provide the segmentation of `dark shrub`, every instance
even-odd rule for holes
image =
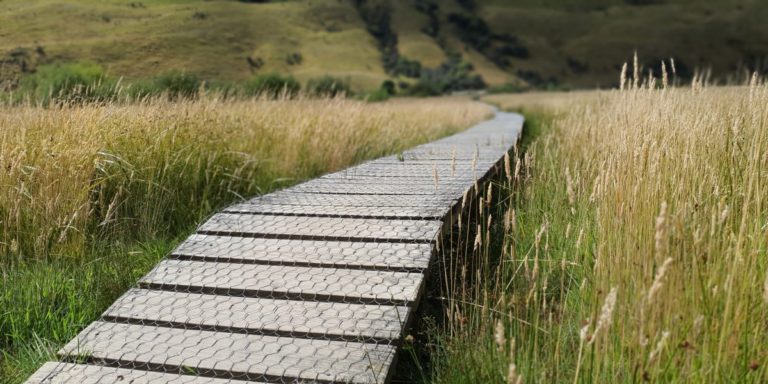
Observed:
[[[291,75],[283,76],[273,72],[272,74],[258,75],[246,82],[244,86],[244,91],[246,95],[253,96],[262,95],[273,98],[283,95],[290,97],[296,96],[300,89],[300,84]]]
[[[391,23],[392,8],[390,3],[386,1],[366,0],[354,0],[354,4],[368,31],[376,40],[382,56],[382,63],[385,70],[390,73],[397,74],[396,69],[400,58],[397,45],[398,41],[398,37],[396,33],[392,28]]]
[[[391,71],[395,75],[402,75],[406,77],[414,78],[418,78],[421,74],[422,66],[420,62],[415,60],[411,60],[401,56],[400,55],[397,59],[395,64]]]
[[[396,94],[396,86],[393,80],[386,80],[382,82],[381,89],[385,91],[388,95],[392,95]]]
[[[330,76],[322,76],[324,77],[314,78],[309,80],[306,85],[307,92],[312,95],[324,97],[333,97],[340,94],[343,94],[348,96],[353,94],[348,81]]]
[[[663,3],[662,2],[661,0],[625,0],[625,3],[629,5],[638,6],[651,5]]]
[[[463,8],[468,11],[472,11],[476,10],[477,6],[477,4],[475,0],[456,0],[457,3]]]
[[[472,75],[472,65],[461,60],[460,56],[451,56],[448,60],[436,68],[431,68],[423,69],[421,75],[420,80],[409,89],[408,93],[415,96],[431,96],[456,91],[482,89],[486,84],[480,75]]]
[[[264,64],[264,60],[262,58],[258,57],[254,58],[249,56],[246,59],[249,65],[252,69],[257,69],[261,68]]]
[[[303,57],[301,53],[299,52],[294,52],[287,55],[285,60],[287,65],[300,65],[303,61]]]
[[[419,97],[437,96],[443,93],[442,89],[438,83],[422,79],[408,88],[408,94]]]

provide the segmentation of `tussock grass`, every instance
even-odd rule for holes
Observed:
[[[148,99],[138,103],[67,105],[44,108],[32,105],[0,106],[0,289],[0,382],[18,382],[26,378],[48,355],[101,313],[120,294],[173,247],[176,240],[192,230],[199,221],[225,204],[375,157],[395,152],[467,127],[489,116],[490,109],[481,104],[459,99],[403,100],[373,104],[340,98],[317,99],[222,101],[211,96],[170,102],[166,98]]]
[[[581,95],[565,95],[547,106],[528,108],[529,121],[540,134],[511,169],[510,181],[496,186],[500,199],[510,204],[484,210],[477,249],[466,256],[472,272],[453,276],[458,282],[450,294],[449,322],[436,347],[434,379],[440,382],[756,382],[768,381],[768,197],[768,86],[756,84],[735,88],[707,88],[699,81],[689,88],[643,88],[597,93],[585,100]],[[525,107],[524,94],[495,100],[506,106]],[[498,224],[486,230],[488,215]]]

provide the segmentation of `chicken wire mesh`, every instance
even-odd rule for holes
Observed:
[[[496,118],[457,135],[338,172],[275,193],[238,203],[211,217],[101,315],[58,352],[59,362],[48,362],[29,378],[28,383],[265,383],[320,382],[384,383],[389,379],[398,349],[424,289],[426,275],[448,216],[501,161],[515,143],[523,122],[519,116],[499,113]]]

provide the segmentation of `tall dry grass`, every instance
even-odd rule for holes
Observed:
[[[401,100],[374,104],[344,99],[319,99],[220,101],[211,96],[189,101],[146,100],[135,104],[70,105],[46,108],[31,105],[0,106],[0,310],[0,383],[21,383],[46,360],[55,359],[54,352],[90,322],[173,247],[197,222],[225,204],[367,159],[395,152],[465,128],[490,115],[490,109],[482,104],[459,99]]]
[[[207,98],[196,101],[167,102],[161,99],[130,105],[87,105],[44,108],[25,106],[0,107],[0,238],[0,253],[5,263],[20,259],[43,260],[63,254],[77,253],[90,236],[97,233],[141,235],[187,226],[220,204],[258,193],[282,182],[296,181],[346,166],[358,161],[396,151],[464,128],[488,115],[488,109],[480,104],[453,99],[405,101],[371,104],[343,99],[309,100],[264,100],[225,102]]]
[[[499,185],[504,200],[512,201],[509,211],[487,210],[479,221],[482,246],[467,255],[474,276],[454,276],[459,282],[451,294],[451,318],[437,349],[435,379],[442,382],[768,382],[768,113],[768,87],[755,81],[750,86],[734,88],[709,88],[699,81],[689,88],[666,88],[660,86],[630,86],[628,90],[597,93],[579,102],[580,95],[569,95],[528,110],[533,126],[544,132],[529,146],[519,169],[512,168],[512,182]],[[510,96],[506,104],[526,108],[523,96]],[[498,225],[486,230],[484,223],[490,214]]]

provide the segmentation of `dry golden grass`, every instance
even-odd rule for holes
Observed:
[[[364,159],[399,150],[461,129],[488,116],[489,110],[481,104],[455,99],[396,101],[374,104],[342,99],[223,102],[207,98],[198,101],[170,102],[159,100],[129,105],[89,105],[47,109],[33,106],[0,107],[0,223],[0,252],[5,258],[44,259],[50,255],[80,249],[84,240],[95,231],[122,225],[150,233],[175,222],[170,216],[190,219],[194,217],[175,211],[206,212],[213,208],[205,204],[220,204],[270,187],[276,179],[298,180],[343,167]]]
[[[768,382],[768,164],[768,85],[735,88],[707,88],[698,83],[689,88],[614,90],[575,98],[573,94],[557,95],[543,104],[533,97],[534,107],[525,104],[525,96],[495,97],[495,101],[527,109],[532,123],[550,127],[529,148],[516,186],[502,186],[514,203],[509,213],[489,211],[497,222],[506,222],[502,247],[481,249],[469,256],[478,274],[470,278],[460,276],[447,340],[440,348],[437,379],[447,382],[465,382],[471,379],[494,382],[566,382]],[[492,244],[497,232],[484,232],[483,244]]]

